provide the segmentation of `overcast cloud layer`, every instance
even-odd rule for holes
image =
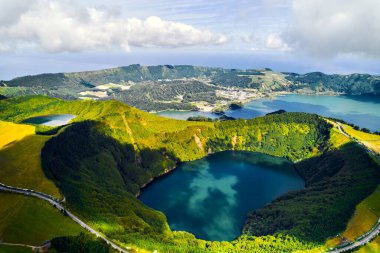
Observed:
[[[380,1],[375,0],[293,0],[293,16],[289,27],[288,39],[292,46],[318,57],[333,57],[339,55],[347,55],[356,54],[371,57],[375,57],[380,58]]]

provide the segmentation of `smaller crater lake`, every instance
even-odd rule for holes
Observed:
[[[67,124],[74,118],[75,118],[75,115],[69,114],[50,114],[52,115],[48,115],[33,117],[26,119],[20,123],[24,123],[37,124],[48,126],[59,126]]]
[[[213,154],[202,159],[181,164],[172,172],[157,179],[145,188],[140,195],[140,200],[147,205],[164,213],[172,230],[179,230],[191,232],[197,237],[202,239],[218,241],[232,240],[240,235],[248,212],[260,208],[286,192],[304,188],[304,181],[295,170],[293,164],[285,159],[258,153],[242,151],[226,151]]]

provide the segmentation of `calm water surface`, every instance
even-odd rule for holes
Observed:
[[[156,180],[142,191],[140,198],[144,203],[153,208],[161,211],[166,215],[171,229],[176,230],[183,230],[193,233],[199,238],[210,240],[231,240],[240,235],[247,213],[252,210],[263,207],[268,202],[288,191],[304,188],[304,182],[296,172],[292,164],[285,159],[252,152],[245,152],[227,151],[218,153],[199,160],[182,164],[175,171]]]
[[[339,118],[351,123],[367,128],[373,131],[380,131],[380,97],[376,96],[325,96],[292,94],[290,95],[278,96],[272,99],[267,98],[265,99],[255,100],[248,103],[241,109],[232,111],[230,110],[226,112],[226,115],[238,118],[252,118],[265,115],[267,113],[282,109],[291,112],[299,112],[316,113],[323,116]],[[190,116],[196,116],[215,117],[215,115],[211,113],[199,112],[189,112],[167,111],[158,113],[158,115],[180,119],[186,119]]]
[[[22,123],[26,123],[39,124],[49,126],[59,126],[64,125],[69,123],[71,119],[75,118],[75,115],[69,114],[53,114],[55,115],[50,115],[40,116],[29,118],[23,121],[22,122]]]

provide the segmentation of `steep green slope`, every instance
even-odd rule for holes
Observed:
[[[305,88],[311,91],[316,91],[320,92],[329,91],[341,92],[349,94],[380,94],[380,77],[367,74],[361,74],[339,75],[336,74],[330,75],[319,72],[313,72],[311,73],[304,74],[288,73],[284,73],[287,80],[298,86],[300,88]]]
[[[102,253],[117,252],[111,248],[106,242],[99,238],[97,238],[94,235],[82,233],[77,236],[72,236],[58,237],[51,239],[51,246],[49,251],[65,252],[96,253]]]
[[[47,143],[42,151],[43,166],[48,177],[54,180],[65,196],[69,205],[86,219],[92,221],[97,228],[106,234],[132,232],[147,233],[152,232],[163,233],[169,230],[164,216],[143,205],[132,193],[136,193],[141,185],[147,182],[154,174],[159,175],[154,170],[154,162],[159,163],[159,171],[165,164],[165,160],[154,161],[154,156],[148,157],[152,161],[147,168],[143,163],[138,163],[136,153],[131,145],[127,144],[123,145],[111,138],[104,135],[97,130],[98,123],[87,121],[82,123],[71,126],[64,132]],[[148,162],[142,154],[140,159],[144,159],[144,163]],[[158,154],[158,159],[163,159]]]
[[[53,182],[47,179],[43,172],[41,164],[41,150],[45,143],[51,136],[47,136],[35,135],[35,127],[33,126],[22,124],[16,124],[8,122],[0,122],[0,182],[12,186],[31,189],[49,194],[58,198],[62,198],[58,188],[54,184]],[[7,145],[1,147],[2,143]]]
[[[320,156],[305,160],[296,164],[297,171],[305,178],[307,188],[301,191],[292,192],[285,194],[268,205],[249,214],[244,229],[245,233],[253,235],[263,235],[286,231],[286,232],[308,241],[318,241],[322,243],[329,237],[337,234],[344,230],[347,222],[354,213],[356,205],[375,190],[380,181],[380,171],[378,166],[369,156],[364,149],[354,143],[349,143],[336,150],[326,152]]]
[[[57,236],[77,235],[85,230],[69,218],[65,216],[49,204],[42,200],[35,199],[30,197],[6,193],[0,193],[0,239],[5,242],[10,243],[18,243],[30,245],[42,245],[45,241]]]
[[[42,152],[43,167],[48,177],[54,181],[66,197],[70,208],[108,236],[130,245],[167,252],[279,252],[286,252],[314,247],[329,237],[343,230],[356,205],[374,190],[380,179],[378,167],[372,163],[366,153],[353,144],[347,144],[337,149],[330,148],[329,139],[330,125],[318,116],[302,113],[288,113],[271,115],[251,120],[242,120],[222,122],[189,122],[160,118],[115,101],[102,102],[86,101],[65,101],[43,97],[26,97],[0,101],[0,118],[18,122],[28,117],[52,113],[69,113],[77,115],[75,123],[60,134],[47,142]],[[162,174],[173,168],[176,162],[197,159],[210,153],[229,149],[256,151],[287,158],[292,161],[298,161],[297,168],[308,184],[306,189],[284,195],[265,208],[252,213],[247,221],[243,236],[232,242],[208,242],[196,239],[190,234],[179,232],[171,232],[163,214],[143,205],[134,195],[153,178]],[[252,237],[248,235],[266,235],[262,237]],[[358,155],[350,158],[351,152]]]
[[[32,249],[28,247],[20,246],[2,245],[0,245],[0,253],[31,253],[32,251]]]
[[[181,161],[186,161],[200,158],[211,152],[232,149],[259,151],[269,154],[286,157],[293,161],[306,158],[315,153],[321,148],[328,137],[328,124],[317,116],[303,113],[292,113],[275,115],[249,120],[239,120],[214,123],[210,122],[199,122],[181,121],[159,117],[136,109],[125,104],[115,101],[98,102],[94,101],[66,101],[44,97],[35,96],[17,98],[0,101],[0,118],[9,121],[20,122],[29,117],[54,113],[62,113],[73,114],[77,116],[73,121],[78,122],[89,120],[100,122],[98,129],[104,134],[118,140],[122,144],[128,143],[138,150],[150,149],[155,150],[163,150],[169,155]]]

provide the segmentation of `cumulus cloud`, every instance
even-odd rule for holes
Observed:
[[[250,50],[253,51],[276,50],[283,51],[290,51],[291,49],[281,36],[281,35],[277,33],[273,33],[261,35],[259,36],[253,33],[249,34],[244,34],[240,36],[241,40],[245,43],[249,44],[251,46]]]
[[[29,9],[32,5],[36,3],[36,0],[27,0],[29,1],[21,0],[0,0],[0,7],[1,5],[0,14],[0,25],[7,25],[12,24],[12,23],[17,21],[17,20],[21,14]]]
[[[275,49],[283,51],[289,51],[290,49],[288,45],[287,45],[279,34],[270,34],[266,37],[265,44],[266,48],[271,49]]]
[[[252,33],[248,34],[242,34],[240,37],[243,42],[251,44],[255,44],[260,43],[260,38],[256,34]]]
[[[292,11],[293,17],[289,27],[289,31],[288,38],[290,43],[299,49],[304,50],[314,55],[325,57],[332,57],[342,55],[350,55],[354,54],[373,57],[380,57],[380,1],[376,0],[363,0],[359,1],[351,0],[310,0],[306,1],[302,0],[293,0]]]
[[[39,47],[48,52],[73,52],[97,48],[109,48],[117,46],[129,52],[131,46],[140,47],[178,47],[198,45],[222,44],[226,42],[226,37],[221,34],[216,34],[206,30],[199,29],[183,23],[166,21],[158,17],[149,17],[145,19],[128,18],[101,10],[93,8],[85,8],[62,1],[34,0],[25,6],[19,4],[19,0],[0,0],[0,5],[8,8],[0,10],[0,17],[5,17],[8,13],[1,13],[8,9],[12,18],[0,18],[0,51],[28,46]]]

